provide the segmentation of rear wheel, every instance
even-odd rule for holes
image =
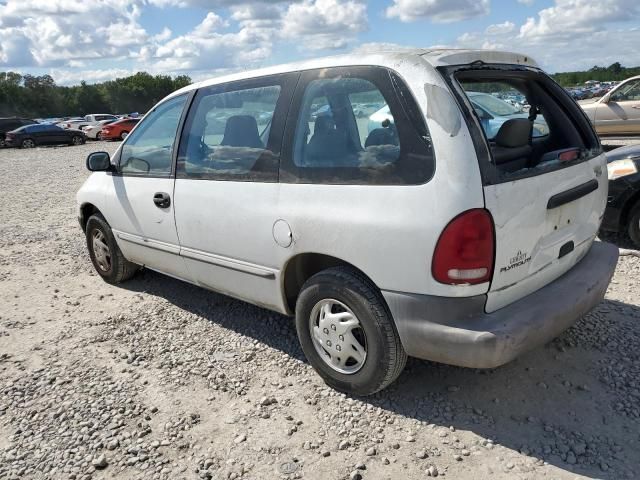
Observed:
[[[296,325],[299,339],[306,358],[328,385],[337,390],[356,395],[370,395],[386,387],[397,378],[404,368],[407,358],[387,307],[378,289],[361,273],[351,267],[335,267],[323,271],[310,278],[304,285],[296,303]]]
[[[107,282],[113,284],[124,282],[133,276],[138,269],[139,266],[125,259],[116,242],[110,227],[104,218],[99,214],[94,214],[89,219],[86,226],[86,240],[91,260],[97,273]]]
[[[32,139],[26,139],[21,142],[21,147],[24,148],[34,148],[36,145],[34,140]]]
[[[127,138],[128,134],[128,132],[127,131],[123,131],[122,133],[121,131],[120,138],[121,140],[125,140]]]
[[[74,135],[71,140],[73,145],[80,145],[84,143],[84,138],[78,135]]]
[[[634,244],[636,248],[640,249],[640,201],[633,206],[629,215],[628,227],[627,228],[629,236]]]

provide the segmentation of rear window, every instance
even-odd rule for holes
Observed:
[[[576,164],[601,153],[601,147],[592,127],[580,109],[565,91],[545,74],[538,70],[520,67],[506,67],[502,65],[476,68],[452,68],[448,75],[448,79],[457,95],[474,138],[485,182],[491,183],[512,180],[516,177],[534,175]]]

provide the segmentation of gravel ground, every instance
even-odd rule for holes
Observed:
[[[640,478],[640,257],[622,256],[605,302],[555,341],[501,368],[486,371],[458,368],[410,359],[405,372],[392,387],[366,400],[353,398],[328,390],[302,356],[291,319],[145,270],[121,287],[108,286],[93,273],[75,215],[75,193],[87,175],[84,165],[86,154],[97,149],[115,150],[116,143],[90,144],[85,146],[23,150],[0,150],[0,189],[6,196],[0,207],[0,479],[239,479],[417,479],[440,476],[463,480],[484,478],[511,479]]]

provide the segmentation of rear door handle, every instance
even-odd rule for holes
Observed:
[[[153,200],[156,206],[160,208],[168,208],[171,204],[171,202],[169,194],[164,192],[158,192],[154,194]]]
[[[597,180],[593,179],[592,180],[555,195],[548,200],[547,209],[553,209],[576,200],[585,196],[598,189],[599,185]]]

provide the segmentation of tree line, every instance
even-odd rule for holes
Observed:
[[[50,75],[37,76],[10,72],[0,72],[0,116],[16,116],[40,118],[84,115],[90,113],[126,113],[137,112],[144,113],[166,95],[191,83],[190,77],[185,75],[173,77],[166,75],[151,75],[143,71],[131,76],[94,84],[88,84],[83,81],[77,86],[58,86]],[[624,67],[618,61],[606,67],[595,66],[585,71],[565,72],[553,74],[554,79],[562,86],[584,85],[587,80],[606,81],[619,81],[640,74],[640,67]]]
[[[593,80],[601,82],[610,81],[620,81],[635,76],[640,75],[640,67],[624,67],[618,61],[606,67],[595,66],[585,71],[566,72],[553,74],[552,77],[561,85],[566,87],[569,86],[584,85],[585,81]]]
[[[185,75],[173,77],[165,75],[151,75],[145,72],[140,72],[128,77],[120,78],[96,84],[88,84],[83,81],[77,86],[58,86],[50,75],[38,76],[13,72],[0,72],[0,116],[15,116],[37,118],[72,116],[80,116],[91,113],[115,113],[120,114],[136,112],[144,113],[168,94],[191,83],[191,78]]]

